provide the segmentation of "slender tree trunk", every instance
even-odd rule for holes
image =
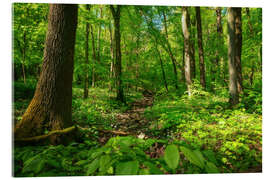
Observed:
[[[189,27],[190,31],[190,62],[191,74],[191,78],[194,79],[196,78],[196,68],[195,53],[195,47],[194,49],[195,43],[195,31],[194,33],[195,29],[193,27],[197,25],[195,25],[196,23],[196,19],[192,19],[190,29]]]
[[[88,53],[89,47],[89,22],[86,22],[86,26],[85,41],[85,75],[84,92],[84,98],[88,98],[88,93],[89,89],[88,91],[89,85],[89,51]],[[90,11],[90,7],[87,3],[86,8],[88,12]]]
[[[253,80],[255,68],[253,67],[255,66],[253,62],[252,65],[250,76],[249,75],[250,84],[251,88],[253,85]]]
[[[215,62],[215,72],[217,72],[217,74],[213,75],[217,77],[217,80],[220,80],[220,74],[225,73],[224,67],[221,66],[225,64],[224,62],[220,62],[223,60],[220,54],[220,49],[223,45],[223,40],[222,35],[223,31],[222,24],[221,9],[222,8],[218,7],[216,9],[216,20],[217,30],[218,40],[218,44],[219,44],[216,50],[216,58],[214,64]]]
[[[109,88],[111,91],[113,86],[114,88],[115,69],[114,71],[115,67],[115,57],[114,48],[113,39],[113,35],[112,31],[111,22],[109,24],[110,41],[110,51],[111,59],[110,72],[110,76],[111,82],[109,86]]]
[[[185,46],[183,42],[182,58],[182,68],[181,66],[182,78],[181,77],[183,83],[184,81],[185,83]]]
[[[204,56],[203,49],[202,37],[202,33],[201,20],[200,7],[196,7],[196,11],[197,27],[197,34],[198,44],[199,56],[200,72],[200,82],[202,86],[205,90],[206,87],[205,72]]]
[[[94,26],[90,25],[90,29],[92,41],[92,56],[93,60],[92,73],[92,87],[95,87],[96,76],[95,69],[97,59],[95,47],[95,40],[94,36],[93,27]]]
[[[120,23],[120,11],[121,7],[119,4],[115,9],[113,5],[110,5],[110,7],[114,20],[114,27],[115,33],[114,31],[115,48],[116,54],[115,52],[116,57],[115,70],[117,90],[117,95],[116,99],[121,102],[124,102],[124,98],[122,80],[122,74],[121,55],[121,42]]]
[[[22,72],[23,76],[24,84],[26,84],[26,75],[25,68],[26,54],[26,48],[27,50],[26,43],[26,33],[24,30],[23,39],[23,43],[22,58]]]
[[[191,95],[191,87],[192,83],[191,70],[191,64],[190,47],[190,36],[189,27],[190,29],[189,20],[189,16],[188,9],[187,7],[183,7],[182,10],[182,28],[184,39],[184,48],[185,54],[184,52],[185,66],[185,76],[187,88],[189,96]]]
[[[77,5],[65,4],[51,4],[50,6],[48,22],[48,29],[46,38],[42,70],[36,89],[34,96],[22,118],[22,120],[16,124],[14,131],[15,140],[28,137],[32,137],[44,134],[45,129],[49,130],[58,130],[63,129],[72,125],[71,113],[72,103],[72,83],[74,60],[73,62],[74,53],[75,37],[77,22]],[[58,135],[50,136],[51,143],[61,143],[63,139]]]
[[[229,74],[229,86],[230,98],[229,102],[231,106],[232,106],[239,103],[239,96],[237,88],[237,75],[236,62],[235,64],[236,58],[236,53],[237,55],[236,48],[236,35],[235,31],[236,9],[234,8],[228,8],[228,31],[229,35],[228,40],[229,40],[228,45],[228,56]]]
[[[101,37],[100,39],[101,35],[101,23],[99,23],[98,34],[97,49],[97,61],[100,62],[100,53],[101,41]],[[100,7],[100,18],[102,19],[103,18],[103,14],[102,7]]]
[[[139,34],[137,34],[136,43],[136,60],[135,71],[136,71],[135,74],[137,80],[139,77],[139,50],[140,38]],[[136,82],[135,92],[136,91],[137,93],[138,86]]]
[[[246,13],[248,18],[248,22],[250,33],[251,34],[253,35],[254,31],[253,32],[253,27],[251,23],[250,16],[250,12],[249,8],[246,8]]]
[[[155,42],[155,48],[159,58],[161,67],[163,80],[164,84],[165,87],[167,92],[168,92],[167,81],[166,82],[166,77],[164,69],[163,62],[161,57],[160,52],[158,49],[157,43],[157,39]]]
[[[165,33],[167,46],[167,50],[171,59],[173,66],[174,73],[175,77],[175,86],[177,90],[178,88],[178,80],[177,71],[176,64],[176,60],[172,52],[170,43],[168,38],[167,23],[167,19],[164,11],[161,13],[163,13],[164,23]]]
[[[242,78],[242,68],[241,61],[242,43],[242,23],[241,12],[241,8],[235,8],[235,14],[236,12],[235,21],[235,34],[236,52],[236,58],[235,63],[237,71],[237,84],[238,92],[241,93],[242,93],[243,89]]]

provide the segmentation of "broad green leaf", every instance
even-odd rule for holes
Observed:
[[[127,162],[121,162],[116,165],[116,175],[136,175],[138,171],[139,167],[139,165],[138,161],[129,161]]]
[[[195,150],[193,151],[194,153],[198,158],[198,159],[202,165],[203,164],[204,164],[206,160],[205,159],[202,154],[199,150]]]
[[[202,169],[204,168],[204,164],[201,163],[201,161],[193,151],[183,146],[181,146],[180,149],[184,154],[187,159],[193,164],[201,168]]]
[[[37,155],[27,160],[24,164],[24,166],[22,170],[23,173],[29,172],[33,172],[37,173],[41,171],[45,164],[45,163],[41,158],[39,155]]]
[[[219,173],[219,171],[217,167],[215,166],[216,165],[211,162],[206,162],[206,167],[205,168],[207,173]]]
[[[172,144],[173,145],[168,145],[165,150],[164,159],[165,161],[169,167],[169,168],[174,169],[176,169],[178,167],[179,161],[179,153],[178,148],[177,146]]]
[[[207,150],[203,151],[204,156],[211,162],[215,164],[217,164],[217,160],[216,160],[214,152],[210,150]]]
[[[149,170],[150,169],[140,169],[139,171],[139,175],[150,175],[151,174]]]
[[[80,166],[84,165],[90,161],[88,160],[81,160],[77,162],[74,164]]]
[[[143,164],[149,168],[150,175],[151,174],[165,174],[163,172],[152,163],[148,161],[144,162]]]
[[[101,159],[98,158],[96,159],[90,164],[88,166],[86,175],[89,176],[87,175],[91,175],[98,169],[99,165],[99,160]]]
[[[61,163],[55,159],[48,159],[46,162],[47,164],[55,168],[60,168],[61,167]]]
[[[102,156],[101,157],[99,162],[100,166],[99,165],[100,169],[99,170],[103,172],[106,172],[108,168],[109,168],[111,164],[110,165],[111,159],[109,155],[104,155]]]

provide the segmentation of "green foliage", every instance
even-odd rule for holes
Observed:
[[[129,161],[125,162],[122,162],[117,164],[116,167],[116,175],[136,175],[138,171],[139,167],[139,165],[138,161]]]
[[[176,145],[168,145],[165,150],[164,157],[165,162],[166,162],[169,167],[169,168],[173,169],[173,170],[177,168],[179,163],[179,153],[178,149]]]
[[[250,18],[242,8],[242,71],[244,90],[240,97],[240,103],[233,108],[228,108],[228,102],[229,94],[228,90],[227,39],[226,8],[222,8],[222,22],[223,32],[220,36],[216,30],[216,17],[214,8],[201,7],[204,55],[207,87],[203,89],[199,82],[199,73],[198,53],[195,53],[196,65],[196,76],[191,87],[191,97],[187,93],[183,75],[181,72],[184,65],[182,61],[183,55],[183,37],[181,28],[181,7],[135,6],[126,6],[121,9],[121,23],[122,79],[126,105],[115,100],[116,94],[115,78],[111,70],[111,62],[115,63],[111,49],[111,39],[109,29],[114,30],[110,8],[106,5],[91,5],[90,11],[86,10],[85,5],[79,5],[78,23],[76,37],[73,80],[72,117],[74,123],[87,128],[87,130],[81,130],[82,136],[79,141],[68,145],[15,147],[14,154],[14,175],[20,177],[45,176],[140,175],[178,173],[208,173],[245,172],[251,169],[261,166],[262,162],[262,22],[262,10],[258,8],[250,8]],[[13,29],[14,101],[14,117],[16,122],[20,120],[35,91],[41,65],[47,26],[48,4],[40,4],[14,3]],[[142,128],[133,130],[145,133],[144,140],[133,136],[119,137],[112,134],[103,134],[98,130],[122,130],[120,126],[116,128],[118,114],[134,111],[132,103],[144,98],[142,93],[145,89],[154,93],[153,100],[153,106],[139,107],[144,110],[138,123],[146,122]],[[89,64],[85,64],[85,36],[86,22],[90,23],[92,29],[93,37],[89,35]],[[95,71],[95,87],[89,87],[89,98],[83,99],[83,88],[87,70],[89,77],[89,84],[92,84],[92,75]],[[170,54],[168,52],[168,44],[170,44],[172,53],[176,60],[179,79],[175,80]],[[196,42],[196,25],[191,25],[191,32],[192,41]],[[168,93],[164,85],[163,73],[159,57],[162,59],[165,76],[168,88]],[[194,8],[189,8],[191,24],[195,19],[195,13]],[[93,47],[100,56],[100,62],[94,61],[93,56]],[[167,26],[168,37],[165,35],[163,11],[167,17]],[[23,67],[25,68],[26,82],[23,82]],[[175,82],[178,82],[178,90],[175,89]],[[194,49],[197,51],[197,42]]]
[[[199,151],[193,151],[187,148],[182,146],[181,148],[180,146],[181,151],[190,162],[195,165],[201,168],[202,170],[204,167],[204,161],[205,161],[203,157]]]

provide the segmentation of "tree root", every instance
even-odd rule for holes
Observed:
[[[65,129],[60,130],[56,130],[52,131],[47,134],[38,136],[23,138],[18,139],[14,139],[15,143],[15,144],[22,143],[37,143],[47,139],[51,136],[54,135],[62,135],[70,133],[75,131],[79,129],[84,131],[86,130],[90,130],[90,128],[84,128],[77,125],[76,125],[69,127]],[[103,133],[107,133],[116,135],[120,135],[125,136],[130,135],[132,134],[125,132],[121,131],[109,130],[99,129],[97,130]]]
[[[54,135],[61,135],[69,133],[76,130],[77,127],[75,126],[74,126],[61,130],[57,130],[49,132],[48,134],[37,136],[25,138],[15,139],[15,143],[20,142],[38,142],[42,140],[46,139],[51,136]]]

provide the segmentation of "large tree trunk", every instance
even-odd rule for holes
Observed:
[[[89,22],[86,22],[86,26],[85,39],[85,75],[84,92],[84,98],[87,98],[88,97],[89,79],[89,51],[88,53],[89,47]],[[88,5],[86,5],[86,9],[89,13],[90,9],[90,6]]]
[[[201,20],[200,7],[196,7],[196,11],[197,27],[197,34],[198,44],[199,56],[200,72],[200,82],[202,86],[205,90],[206,86],[205,73],[205,71],[204,57],[203,52],[202,34]]]
[[[184,52],[185,66],[185,76],[187,88],[189,96],[191,95],[191,87],[192,83],[191,70],[191,63],[190,46],[190,36],[189,27],[190,29],[189,20],[189,16],[188,9],[187,7],[183,7],[182,10],[182,29],[184,37],[184,48],[185,54]]]
[[[63,129],[72,125],[71,109],[72,105],[72,83],[74,60],[73,62],[74,52],[75,37],[77,22],[77,5],[65,4],[51,4],[50,6],[48,22],[48,29],[46,38],[42,70],[36,89],[34,96],[22,118],[22,120],[16,124],[14,131],[15,140],[18,139],[36,136],[44,134],[44,130],[56,130]],[[50,137],[51,143],[59,143],[61,138],[55,135]]]
[[[229,35],[228,40],[229,38],[228,47],[228,56],[229,74],[229,86],[230,98],[229,102],[231,106],[232,106],[239,103],[239,96],[237,88],[237,75],[236,62],[235,64],[236,58],[236,38],[235,27],[236,13],[236,9],[234,8],[228,8],[228,31]]]
[[[243,89],[242,78],[242,68],[241,61],[242,43],[242,27],[241,12],[241,8],[234,8],[235,10],[236,15],[235,18],[235,34],[236,52],[236,58],[235,63],[237,71],[237,84],[238,92],[241,93],[242,93]]]
[[[120,11],[121,7],[119,4],[115,9],[113,5],[110,5],[110,8],[113,16],[114,22],[114,27],[115,33],[114,31],[115,48],[116,54],[115,52],[116,57],[115,68],[117,94],[117,98],[115,98],[121,102],[124,102],[124,98],[123,89],[121,73],[122,74],[121,55],[121,42],[120,23]]]
[[[175,79],[175,86],[177,90],[178,88],[178,82],[177,71],[176,64],[176,60],[172,52],[170,43],[168,38],[167,23],[167,19],[165,14],[163,10],[162,14],[163,12],[164,23],[165,35],[166,37],[167,51],[171,59],[173,66],[174,73]]]

